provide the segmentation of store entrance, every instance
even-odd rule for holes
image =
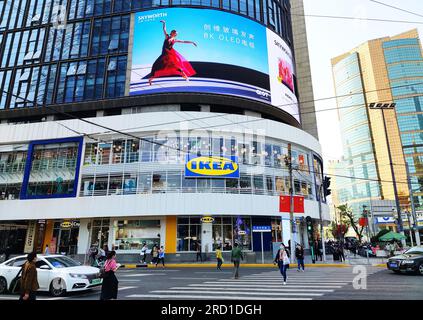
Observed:
[[[14,221],[12,222],[4,221],[0,223],[0,252],[4,252],[9,247],[9,254],[22,254],[24,251],[25,242],[28,225],[28,221]]]
[[[57,221],[54,223],[53,236],[50,247],[51,252],[69,255],[73,255],[77,253],[77,248],[79,232],[79,221],[74,220],[70,221]]]

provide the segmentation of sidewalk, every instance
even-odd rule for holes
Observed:
[[[321,261],[317,261],[313,264],[310,256],[305,257],[305,268],[323,267],[348,268],[355,265],[370,265],[376,267],[385,267],[387,263],[378,258],[370,258],[368,263],[366,258],[357,255],[355,258],[346,256],[346,262],[333,261],[333,255],[327,255],[325,262]],[[206,262],[198,263],[187,262],[185,263],[167,263],[165,268],[216,268],[216,262]],[[271,261],[265,261],[265,263],[241,263],[241,267],[254,268],[263,268],[276,267]],[[129,269],[136,268],[162,268],[159,264],[157,267],[153,264],[144,264],[122,263],[122,267]],[[226,262],[221,266],[224,268],[234,268],[231,263]],[[297,268],[296,261],[290,264],[290,268]]]

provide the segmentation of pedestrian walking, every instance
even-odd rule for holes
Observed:
[[[106,260],[107,258],[105,251],[101,248],[98,249],[97,261],[100,263]]]
[[[163,267],[164,269],[165,265],[165,260],[164,262],[165,254],[164,248],[165,247],[161,246],[158,252],[158,257],[156,263],[156,268],[157,266],[161,261]]]
[[[49,248],[48,243],[45,248],[44,253],[45,255],[49,255],[50,253],[50,252]]]
[[[88,252],[89,256],[89,265],[95,267],[99,266],[98,265],[97,258],[96,258],[98,254],[98,250],[96,245],[92,245]]]
[[[146,262],[147,250],[148,250],[148,246],[144,241],[143,246],[141,249],[140,255],[141,257],[141,262],[144,263]]]
[[[203,261],[202,256],[202,252],[201,243],[197,241],[196,246],[196,260],[198,263],[199,258],[202,263]]]
[[[279,268],[284,280],[283,285],[286,285],[287,279],[287,270],[289,266],[290,262],[290,256],[289,252],[285,246],[284,244],[281,244],[279,249],[275,257],[274,264],[277,264]]]
[[[338,246],[338,254],[341,262],[345,262],[344,247],[343,243],[341,241]]]
[[[27,260],[22,268],[22,275],[20,281],[20,299],[18,300],[25,301],[32,301],[36,300],[36,292],[39,288],[37,277],[37,270],[35,264],[37,260],[35,251],[27,255]]]
[[[152,249],[151,256],[152,254],[151,264],[156,264],[158,258],[158,254],[159,248],[157,244],[158,243],[154,244],[153,248]]]
[[[216,251],[217,267],[218,270],[222,270],[221,267],[223,263],[223,259],[221,247],[220,245],[219,247],[217,247]]]
[[[107,244],[104,244],[103,247],[104,252],[105,252],[107,258],[107,256],[110,250],[109,249]]]
[[[121,265],[116,262],[116,252],[111,250],[108,254],[107,259],[104,266],[103,281],[102,285],[101,290],[100,300],[106,300],[117,299],[118,289],[118,281],[116,277],[115,273]]]
[[[316,257],[316,261],[317,261],[319,257],[321,262],[323,260],[322,258],[322,254],[321,245],[318,240],[315,240],[314,245],[314,250]]]
[[[235,243],[231,253],[231,259],[234,265],[234,276],[233,274],[234,279],[238,279],[239,277],[239,273],[240,261],[243,260],[243,254],[241,248],[240,249],[238,243]]]
[[[297,271],[300,272],[302,266],[302,271],[303,273],[305,269],[304,266],[304,249],[301,244],[297,244],[297,246],[295,252],[296,258],[298,263],[298,267]]]

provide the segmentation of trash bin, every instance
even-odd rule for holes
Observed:
[[[254,252],[248,252],[247,254],[246,252],[245,263],[256,263],[256,253]]]

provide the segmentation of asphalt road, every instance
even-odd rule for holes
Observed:
[[[413,275],[397,275],[383,268],[364,266],[354,266],[345,268],[314,267],[306,269],[304,273],[292,269],[288,270],[288,278],[287,285],[282,285],[282,278],[277,268],[241,268],[239,280],[232,279],[232,269],[226,268],[221,271],[209,268],[184,268],[176,269],[148,268],[119,270],[117,274],[119,282],[118,300],[177,299],[200,300],[226,299],[273,300],[340,300],[371,299],[386,300],[392,299],[401,300],[423,300],[423,276]],[[100,287],[86,292],[68,294],[63,297],[53,298],[46,293],[41,293],[37,296],[39,300],[98,300],[100,295]],[[19,298],[15,295],[0,295],[0,300],[14,300]]]

